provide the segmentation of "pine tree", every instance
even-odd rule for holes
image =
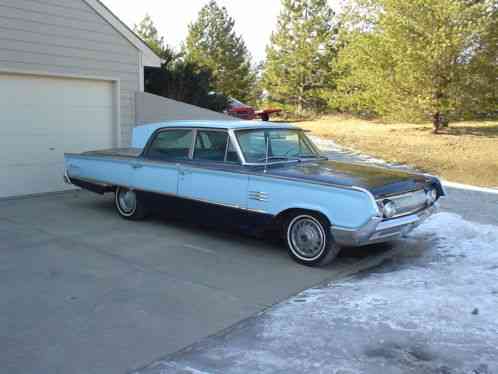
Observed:
[[[164,37],[160,36],[156,27],[151,17],[147,14],[139,23],[134,26],[134,32],[141,37],[156,54],[163,59],[164,64],[168,65],[178,58],[179,54],[174,51],[174,49],[164,42]]]
[[[242,100],[248,100],[255,79],[255,75],[251,67],[251,57],[243,40],[234,30],[234,20],[229,15],[225,7],[219,7],[216,1],[212,0],[200,10],[197,20],[189,26],[189,30],[184,49],[185,59],[211,71],[213,75],[216,89],[219,93]]]
[[[353,0],[347,30],[353,30],[346,36],[347,45],[340,54],[340,63],[348,72],[338,83],[338,94],[335,103],[345,110],[374,113],[388,119],[413,121],[422,120],[432,120],[436,132],[447,123],[448,115],[455,118],[490,109],[498,100],[496,84],[497,80],[497,6],[494,0]]]
[[[150,67],[145,67],[144,80],[145,92],[169,98],[220,112],[226,109],[228,104],[228,100],[225,96],[213,94],[214,86],[214,80],[211,71],[205,68],[199,66],[193,62],[184,60],[181,55],[177,53],[165,43],[164,38],[160,36],[156,27],[150,16],[147,15],[139,24],[135,26],[134,30],[150,47],[163,61],[160,68]]]
[[[164,48],[164,39],[162,36],[160,37],[157,29],[150,15],[146,14],[144,18],[140,22],[134,26],[134,30],[149,46],[156,54],[160,54]]]
[[[335,36],[338,30],[334,22],[334,14],[326,0],[282,0],[282,10],[278,18],[277,30],[272,34],[270,44],[266,49],[267,57],[263,74],[263,85],[272,100],[285,104],[291,104],[300,114],[307,110],[319,109],[324,103],[323,98],[326,92],[334,89],[336,48],[335,44]]]

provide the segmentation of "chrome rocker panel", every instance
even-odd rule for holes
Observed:
[[[349,229],[331,226],[331,232],[337,244],[341,246],[352,247],[362,246],[390,241],[406,235],[419,225],[438,210],[437,203],[417,213],[384,221],[381,217],[374,217],[367,223],[358,229]]]

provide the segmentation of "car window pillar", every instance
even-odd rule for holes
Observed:
[[[197,139],[198,130],[197,128],[193,128],[192,131],[192,142],[189,151],[189,157],[188,155],[189,160],[193,160],[194,159],[194,155],[195,147]]]

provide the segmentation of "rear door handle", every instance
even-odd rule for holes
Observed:
[[[139,163],[134,163],[133,165],[132,163],[132,168],[134,169],[138,169],[143,167],[143,165]]]

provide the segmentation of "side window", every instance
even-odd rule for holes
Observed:
[[[225,131],[220,131],[198,130],[197,135],[194,152],[194,160],[199,160],[217,162],[225,162],[225,155],[227,148],[228,135]]]
[[[266,154],[267,147],[266,142],[265,135],[264,131],[239,131],[237,134],[239,145],[242,149],[244,153],[246,160],[252,162],[260,160],[265,158]]]
[[[178,129],[176,130],[166,130],[157,134],[150,147],[147,156],[148,158],[158,160],[185,160],[189,159],[189,153],[193,138],[193,130],[184,130]]]

